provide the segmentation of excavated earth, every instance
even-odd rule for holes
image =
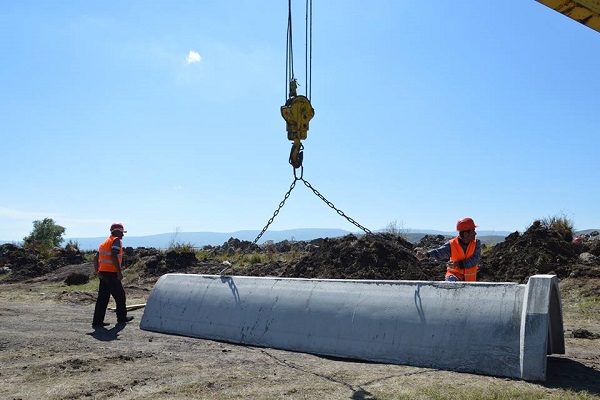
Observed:
[[[374,364],[158,334],[140,330],[138,324],[144,309],[130,312],[137,319],[128,325],[114,325],[114,314],[108,313],[106,320],[113,324],[105,329],[93,330],[90,325],[97,287],[89,254],[83,254],[74,246],[57,250],[54,257],[49,258],[10,244],[0,245],[0,381],[0,398],[14,399],[45,398],[57,399],[100,398],[320,398],[372,399],[381,398],[459,398],[468,395],[472,398],[494,397],[494,393],[531,393],[541,398],[600,398],[600,317],[583,312],[591,305],[579,302],[579,298],[600,299],[600,236],[597,231],[583,235],[581,243],[575,243],[535,222],[525,233],[514,232],[492,248],[484,248],[478,277],[480,281],[525,283],[532,274],[557,274],[564,302],[566,355],[548,357],[548,380],[543,385],[518,381],[404,366]],[[442,280],[445,272],[444,261],[417,261],[414,248],[432,249],[443,244],[448,237],[426,235],[419,243],[413,244],[396,235],[377,234],[322,239],[305,242],[268,243],[260,246],[233,238],[220,246],[207,246],[200,250],[181,245],[165,252],[149,248],[126,249],[124,281],[129,304],[144,303],[157,279],[168,272],[314,278],[411,280]]]

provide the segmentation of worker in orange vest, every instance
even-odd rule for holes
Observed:
[[[94,258],[95,273],[99,276],[99,286],[97,299],[94,313],[92,326],[95,328],[106,326],[110,324],[104,322],[105,313],[111,296],[115,299],[116,307],[117,323],[126,323],[134,319],[132,316],[127,316],[126,303],[126,295],[123,287],[121,281],[123,277],[122,272],[123,248],[121,239],[126,231],[121,223],[113,223],[110,228],[111,236],[104,241],[99,247],[99,249]]]
[[[416,255],[419,260],[430,258],[444,260],[448,260],[445,281],[465,281],[469,282],[476,281],[478,266],[481,256],[481,245],[480,240],[476,238],[475,224],[472,218],[463,218],[458,221],[456,228],[459,233],[458,235],[440,247],[426,252],[421,251],[417,251]]]

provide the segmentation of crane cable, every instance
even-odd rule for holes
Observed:
[[[312,84],[312,0],[307,0],[306,4],[305,31],[305,69],[307,84],[307,89],[306,96],[309,101],[311,100]],[[296,81],[294,73],[293,48],[292,10],[291,0],[288,0],[288,20],[287,31],[286,54],[286,63],[285,90],[286,100],[288,97],[288,86],[290,81]]]
[[[286,54],[286,61],[285,92],[286,99],[287,97],[288,84],[291,80],[295,80],[293,65],[293,50],[292,19],[292,15],[291,0],[288,0],[288,20],[287,31]]]
[[[294,73],[293,46],[293,28],[292,7],[291,0],[288,0],[288,19],[286,53],[286,81],[285,86],[287,91],[289,84],[289,91],[287,92],[285,105],[281,107],[281,114],[286,122],[286,128],[288,139],[293,142],[289,158],[289,163],[296,169],[302,167],[303,155],[303,146],[301,141],[307,138],[307,132],[309,129],[309,122],[314,116],[314,110],[310,102],[312,71],[312,0],[307,0],[306,5],[306,24],[305,29],[306,33],[305,40],[305,77],[307,81],[307,88],[306,95],[298,95],[298,83]]]
[[[307,97],[309,101],[311,100],[312,90],[312,0],[307,0],[306,5],[306,10],[305,43],[305,65],[307,85]]]

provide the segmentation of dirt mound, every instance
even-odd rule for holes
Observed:
[[[33,266],[37,266],[40,261],[38,254],[25,250],[25,249],[12,244],[4,244],[0,246],[0,264],[5,272],[13,272],[13,276],[18,274],[22,270],[29,269]]]
[[[581,243],[578,247],[580,248],[580,253],[589,253],[597,257],[600,257],[600,232],[594,230],[592,233],[580,235]]]
[[[506,237],[505,241],[494,246],[489,253],[485,254],[482,259],[478,276],[478,280],[500,282],[504,281],[524,283],[529,276],[537,274],[555,274],[560,278],[580,276],[598,277],[600,272],[600,265],[596,263],[584,264],[580,260],[576,244],[566,240],[557,232],[544,226],[536,221],[522,234],[515,232]]]
[[[25,279],[38,277],[50,273],[63,266],[83,263],[85,259],[82,253],[75,247],[68,245],[65,249],[60,248],[52,249],[45,252],[40,252],[33,249],[16,246],[12,244],[4,244],[0,246],[0,266],[4,272],[12,272],[6,280],[8,282],[19,281]]]
[[[92,262],[80,263],[82,264],[69,265],[58,267],[50,272],[36,277],[26,279],[27,281],[32,283],[39,282],[63,282],[67,284],[82,284],[85,279],[89,280],[94,277],[94,267]],[[69,283],[75,280],[81,281],[81,283]]]
[[[339,279],[373,279],[404,280],[427,279],[432,276],[440,277],[440,270],[433,265],[420,263],[414,255],[412,244],[398,236],[385,234],[359,236],[349,235],[335,239],[325,239],[318,245],[313,246],[308,254],[304,255],[300,260],[283,271],[283,275],[291,277]]]

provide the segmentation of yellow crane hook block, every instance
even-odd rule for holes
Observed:
[[[289,97],[284,106],[281,107],[281,114],[286,122],[286,128],[288,136],[288,140],[297,141],[302,140],[307,138],[307,132],[309,128],[309,122],[314,116],[314,110],[311,105],[310,100],[305,96],[296,94],[296,82],[292,80],[290,83],[290,92]]]

